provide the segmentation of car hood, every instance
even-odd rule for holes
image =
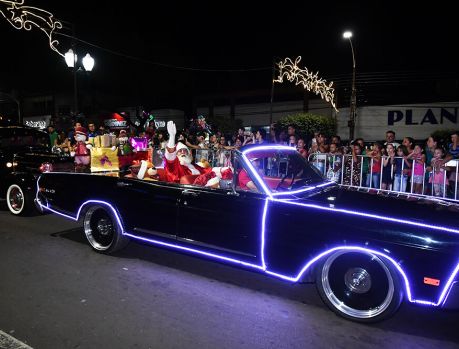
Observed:
[[[432,198],[427,198],[383,193],[379,193],[376,191],[364,192],[337,186],[332,186],[321,190],[317,190],[304,197],[299,197],[293,200],[287,200],[293,203],[302,203],[308,205],[316,205],[340,211],[349,211],[389,218],[412,221],[417,223],[450,227],[459,230],[459,205],[456,203],[443,201]]]

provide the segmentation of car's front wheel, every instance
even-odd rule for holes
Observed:
[[[30,213],[31,209],[33,206],[33,200],[30,194],[23,189],[20,185],[16,184],[12,184],[8,187],[6,196],[7,204],[9,210],[12,214],[17,215],[24,215]]]
[[[106,253],[111,253],[124,247],[130,240],[122,234],[122,230],[118,223],[114,213],[109,209],[102,205],[95,205],[88,208],[84,216],[84,220],[83,222],[85,235],[92,248],[99,252]]]
[[[392,315],[399,307],[403,297],[403,293],[398,274],[390,264],[381,257],[368,251],[348,251],[342,250],[336,252],[324,259],[316,274],[316,282],[319,293],[324,302],[337,314],[349,319],[360,322],[375,322],[380,321]]]

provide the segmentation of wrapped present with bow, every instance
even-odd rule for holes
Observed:
[[[118,149],[106,148],[98,148],[96,147],[91,149],[91,172],[112,171],[119,171]]]

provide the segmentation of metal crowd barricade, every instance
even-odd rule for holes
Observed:
[[[459,160],[452,160],[441,166],[434,167],[429,164],[422,164],[422,174],[416,174],[416,180],[422,177],[421,183],[415,183],[415,168],[413,159],[400,157],[394,157],[393,163],[388,156],[381,156],[380,160],[380,168],[378,172],[373,172],[377,159],[364,155],[357,155],[355,156],[347,154],[314,153],[309,155],[308,161],[320,171],[323,176],[336,182],[341,185],[366,190],[375,190],[400,194],[406,194],[416,196],[430,196],[450,200],[459,201],[458,187],[459,171]],[[384,162],[386,162],[386,166],[390,166],[390,178],[384,178]],[[401,168],[399,171],[395,171],[397,162]],[[383,181],[389,179],[389,183]],[[419,184],[418,188],[415,184]],[[409,166],[405,163],[408,162]]]
[[[344,186],[365,190],[375,190],[392,193],[419,196],[427,196],[459,201],[458,187],[459,171],[459,160],[452,160],[440,167],[433,167],[428,164],[423,164],[422,178],[421,189],[416,192],[414,180],[415,169],[413,165],[413,160],[395,156],[392,163],[386,155],[380,158],[381,165],[378,172],[372,172],[376,160],[370,156],[362,155],[355,156],[348,154],[315,153],[309,155],[308,161],[320,171],[323,176]],[[224,149],[219,150],[205,149],[192,149],[193,158],[197,163],[206,159],[211,167],[226,167],[231,165],[234,156],[233,151]],[[287,171],[288,166],[287,159],[281,159],[277,163],[267,162],[262,164],[267,174],[277,176]],[[159,168],[164,166],[164,155],[166,150],[155,146],[152,153],[152,163]],[[383,189],[383,180],[384,164],[385,160],[390,167],[390,183]],[[400,171],[396,171],[396,163],[400,164]],[[406,162],[411,163],[408,167]]]

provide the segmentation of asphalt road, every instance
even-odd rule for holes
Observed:
[[[20,218],[10,215],[2,203],[0,209],[0,348],[16,348],[1,332],[15,338],[35,349],[99,348],[345,348],[459,348],[459,312],[430,309],[404,304],[393,318],[375,325],[361,325],[337,317],[322,303],[313,285],[293,285],[249,271],[198,258],[137,243],[131,243],[123,250],[109,257],[92,251],[84,239],[81,227],[74,222],[50,215]]]

